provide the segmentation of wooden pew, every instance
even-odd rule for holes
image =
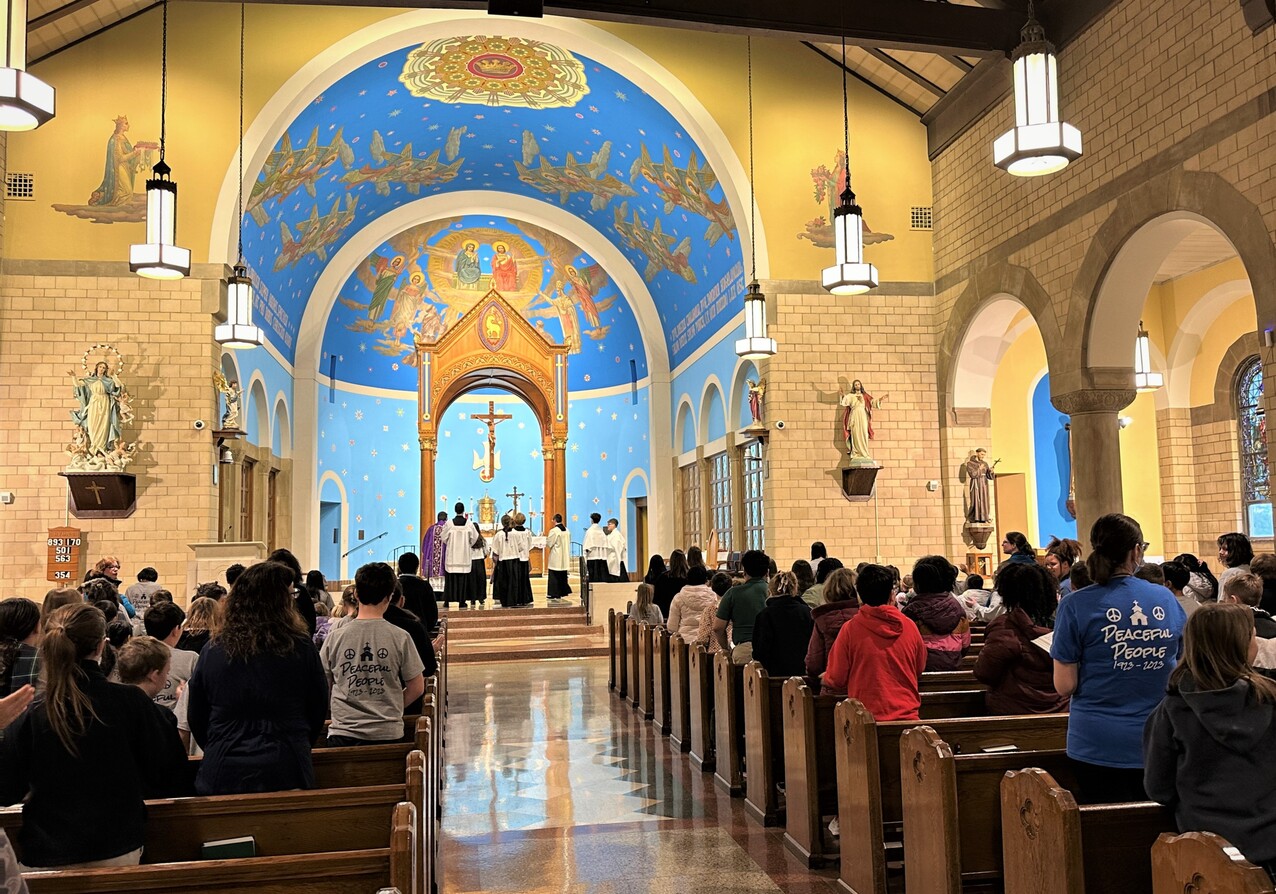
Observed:
[[[655,629],[646,622],[640,622],[637,630],[638,646],[637,655],[638,659],[637,690],[636,707],[641,717],[646,720],[652,720],[654,716],[653,700],[654,696],[652,634]]]
[[[225,894],[229,892],[253,894],[349,894],[395,886],[401,892],[420,892],[421,879],[418,871],[422,860],[416,807],[403,801],[394,806],[389,824],[388,846],[330,852],[207,861],[194,861],[101,869],[40,872],[23,874],[31,894],[137,894]],[[383,824],[381,839],[386,840]]]
[[[627,615],[619,613],[615,616],[615,636],[617,647],[617,679],[616,694],[623,700],[629,696],[629,671]]]
[[[640,681],[639,677],[640,659],[640,639],[639,622],[633,618],[627,618],[626,626],[627,638],[627,651],[629,663],[627,682],[628,682],[628,696],[632,707],[637,708],[639,704]]]
[[[715,772],[713,712],[713,680],[712,657],[704,646],[697,646],[689,650],[688,670],[690,754],[692,765],[704,772]]]
[[[745,666],[743,672],[745,742],[745,758],[748,774],[748,783],[745,794],[745,808],[748,814],[765,826],[782,825],[784,821],[784,807],[780,802],[778,785],[784,782],[784,725],[782,688],[785,681],[781,678],[770,678],[760,662],[753,661]]]
[[[679,634],[674,634],[669,637],[669,681],[670,703],[670,743],[677,750],[684,753],[689,752],[691,747],[690,720],[690,684],[689,649]]]
[[[1007,773],[1001,784],[1002,837],[1006,894],[1149,894],[1152,890],[1151,847],[1161,833],[1175,831],[1173,811],[1153,802],[1143,802],[1078,806],[1072,794],[1058,785],[1046,770],[1033,768]]]
[[[904,730],[899,745],[905,880],[907,894],[960,894],[964,885],[999,884],[1003,876],[999,784],[1005,773],[1028,766],[1042,767],[1059,779],[1071,782],[1071,768],[1064,749],[954,754],[953,748],[930,725]]]
[[[607,628],[609,664],[608,689],[613,690],[617,689],[619,675],[617,671],[618,647],[616,633],[616,613],[614,608],[609,608]]]
[[[666,628],[660,627],[651,630],[652,644],[652,675],[653,725],[657,733],[663,736],[670,735],[671,716],[670,645],[670,636]]]
[[[713,676],[715,776],[714,783],[735,798],[744,795],[744,735],[743,666],[733,665],[728,652],[720,652],[713,656]]]
[[[982,691],[986,689],[986,685],[975,679],[971,670],[967,670],[926,672],[922,674],[919,683],[920,692],[945,691],[976,690]]]
[[[1207,832],[1188,832],[1181,835],[1163,833],[1152,846],[1153,894],[1184,894],[1188,892],[1226,892],[1230,894],[1273,894],[1276,889],[1265,870],[1247,861],[1223,837]]]
[[[916,773],[910,761],[901,765],[901,739],[906,731],[920,725],[915,721],[876,721],[858,700],[848,699],[837,706],[835,743],[839,818],[842,827],[839,842],[841,879],[845,888],[858,894],[883,894],[887,889],[885,832],[897,830],[903,819],[901,780],[903,771]],[[992,746],[1014,744],[1021,750],[1033,751],[1063,748],[1066,742],[1067,715],[1021,715],[1005,717],[954,716],[949,714],[936,717],[930,694],[923,694],[921,714],[924,721],[957,753],[973,753]],[[941,709],[951,708],[951,702],[940,704]],[[982,693],[963,693],[967,696],[981,697]]]

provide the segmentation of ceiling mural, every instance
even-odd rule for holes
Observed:
[[[245,258],[260,282],[257,310],[270,339],[291,359],[304,306],[327,262],[355,234],[381,215],[421,197],[463,190],[489,190],[528,197],[567,209],[614,244],[646,281],[662,322],[672,365],[682,361],[716,329],[714,318],[740,309],[744,279],[739,233],[716,174],[673,116],[632,82],[585,56],[533,39],[460,35],[399,49],[350,72],[299,113],[268,157],[246,200]],[[367,259],[343,289],[325,335],[325,349],[346,356],[372,354],[359,376],[379,383],[415,378],[405,367],[413,333],[448,325],[491,285],[506,294],[538,325],[592,362],[573,362],[579,385],[628,381],[631,353],[645,372],[645,356],[631,309],[596,262],[562,236],[503,218],[498,195],[488,217],[434,222],[395,236]]]
[[[608,387],[647,376],[646,352],[633,310],[600,265],[570,240],[543,228],[509,218],[471,215],[423,223],[396,235],[369,254],[344,285],[327,322],[323,346],[326,365],[333,354],[338,357],[337,378],[354,383],[413,391],[417,385],[414,340],[434,341],[494,288],[552,342],[569,347],[569,387],[574,389]]]

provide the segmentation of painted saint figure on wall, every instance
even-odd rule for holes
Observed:
[[[986,460],[987,451],[983,448],[977,448],[964,465],[963,470],[968,490],[967,522],[981,524],[986,524],[991,522],[991,506],[989,492],[989,481],[995,479],[995,462],[990,466]]]
[[[510,254],[507,244],[503,242],[497,242],[493,245],[494,255],[492,261],[492,287],[503,293],[508,293],[516,291],[518,287],[518,278],[517,263]]]
[[[475,290],[480,289],[481,268],[478,253],[478,243],[472,240],[467,240],[463,245],[455,260],[455,272],[458,289]]]
[[[871,464],[872,460],[869,451],[869,442],[874,436],[872,425],[872,416],[874,408],[874,400],[871,394],[866,391],[860,379],[856,379],[852,383],[850,392],[841,394],[839,404],[846,409],[843,416],[843,430],[852,464]]]
[[[135,178],[137,173],[145,169],[149,164],[152,151],[158,148],[157,144],[150,142],[131,143],[126,134],[129,129],[128,116],[120,116],[114,120],[115,127],[106,147],[104,175],[101,183],[92,193],[88,204],[98,206],[116,206],[129,204],[133,199]]]

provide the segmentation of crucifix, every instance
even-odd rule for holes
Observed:
[[[521,497],[525,497],[527,493],[520,493],[515,485],[512,492],[505,495],[513,500],[513,514],[518,513],[518,502]]]
[[[511,419],[513,414],[495,412],[494,401],[490,401],[487,414],[471,414],[471,418],[486,423],[488,431],[484,457],[480,458],[476,452],[474,468],[480,469],[479,478],[485,482],[489,482],[493,480],[495,472],[499,467],[499,457],[496,451],[495,426],[501,422]]]
[[[101,506],[102,504],[101,492],[105,491],[107,488],[100,485],[94,479],[91,484],[84,489],[92,491],[97,501],[97,505]]]

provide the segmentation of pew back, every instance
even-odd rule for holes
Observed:
[[[689,648],[680,635],[674,634],[669,637],[670,717],[670,735],[671,745],[679,751],[685,753],[689,751],[691,746],[690,725],[690,685]]]
[[[1153,894],[1184,894],[1189,891],[1204,894],[1272,894],[1276,889],[1264,869],[1247,862],[1223,837],[1207,832],[1188,832],[1180,835],[1165,833],[1159,836],[1152,849]]]

